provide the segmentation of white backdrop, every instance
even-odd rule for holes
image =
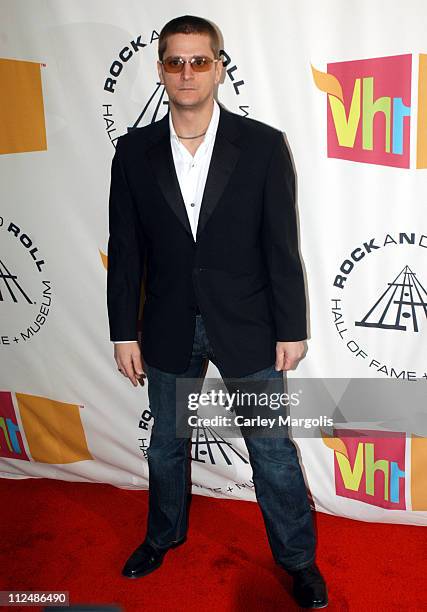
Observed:
[[[358,2],[293,0],[158,3],[133,0],[0,0],[1,153],[0,214],[0,469],[3,478],[46,477],[80,481],[106,482],[129,488],[148,488],[148,472],[145,455],[151,425],[146,386],[135,388],[117,371],[109,338],[106,305],[106,255],[108,236],[108,192],[114,139],[127,130],[160,118],[166,111],[166,100],[156,81],[157,36],[166,21],[181,14],[196,14],[214,21],[222,30],[228,64],[218,100],[231,110],[284,130],[296,165],[301,243],[310,304],[310,351],[293,376],[340,378],[418,379],[415,385],[426,384],[427,281],[426,171],[427,71],[425,67],[427,10],[423,1],[362,0]],[[427,423],[424,415],[412,413],[410,404],[403,407],[402,419],[375,424],[335,422],[335,430],[297,439],[304,471],[316,509],[361,520],[427,524]],[[196,494],[255,500],[246,450],[241,440],[232,440],[225,457],[216,447],[213,460],[194,443],[192,475]],[[381,429],[397,433],[392,438],[379,438],[371,431]],[[351,438],[339,438],[348,426],[356,430]],[[207,375],[219,375],[211,364]],[[368,450],[378,463],[369,463]]]

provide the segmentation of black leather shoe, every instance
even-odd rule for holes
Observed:
[[[160,567],[166,553],[170,548],[174,548],[185,542],[185,537],[184,539],[176,543],[165,549],[160,550],[155,548],[149,544],[144,542],[139,546],[136,549],[129,558],[123,568],[122,575],[128,578],[138,578],[146,575],[154,571]]]
[[[328,607],[328,600],[326,584],[317,566],[313,564],[305,568],[298,570],[289,572],[293,578],[293,596],[300,607],[305,608],[312,608],[316,609]]]

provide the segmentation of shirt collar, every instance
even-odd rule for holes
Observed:
[[[218,102],[214,99],[213,111],[210,122],[205,135],[205,139],[214,137],[216,133],[219,121],[220,115],[220,110]],[[173,125],[172,116],[171,112],[169,110],[169,118],[170,138],[180,142]]]

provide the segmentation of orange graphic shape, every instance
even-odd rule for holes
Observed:
[[[2,128],[0,132],[0,154],[8,154],[24,152],[47,150],[47,145],[41,76],[39,63],[8,59],[0,59],[0,79],[2,91],[0,98],[0,116],[2,120]]]
[[[322,72],[318,70],[311,65],[312,73],[315,84],[320,90],[325,92],[336,97],[343,102],[344,100],[342,88],[341,84],[338,79],[334,75],[327,73]]]
[[[411,435],[411,493],[412,511],[423,511],[427,510],[427,438]]]
[[[427,54],[419,54],[419,61],[418,94],[418,114],[417,137],[417,157],[416,166],[418,169],[427,168]]]
[[[108,257],[100,248],[99,251],[101,259],[103,265],[106,270],[108,269]]]
[[[329,435],[321,429],[321,433],[322,439],[325,445],[329,448],[335,451],[344,455],[349,460],[349,456],[347,448],[344,443],[340,438]]]
[[[16,393],[19,410],[28,445],[33,459],[38,462],[53,464],[64,464],[93,459],[88,449],[85,433],[82,425],[78,405],[65,403],[38,396]]]

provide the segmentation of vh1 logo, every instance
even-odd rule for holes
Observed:
[[[387,509],[402,510],[408,509],[417,510],[427,510],[427,439],[413,435],[407,439],[406,433],[363,430],[335,429],[334,436],[322,435],[324,444],[334,451],[334,465],[335,487],[337,496],[349,498]],[[408,481],[411,500],[409,505],[406,500],[407,482]],[[406,464],[406,450],[408,442],[412,446],[407,456],[411,465]]]
[[[412,72],[413,58],[412,54],[333,63],[327,64],[327,73],[316,70],[312,65],[313,76],[316,86],[327,94],[327,145],[328,157],[360,162],[404,168],[410,168],[411,144],[411,116],[415,115],[411,99]],[[416,168],[427,168],[427,54],[420,54],[418,65],[418,95],[416,135]]]

